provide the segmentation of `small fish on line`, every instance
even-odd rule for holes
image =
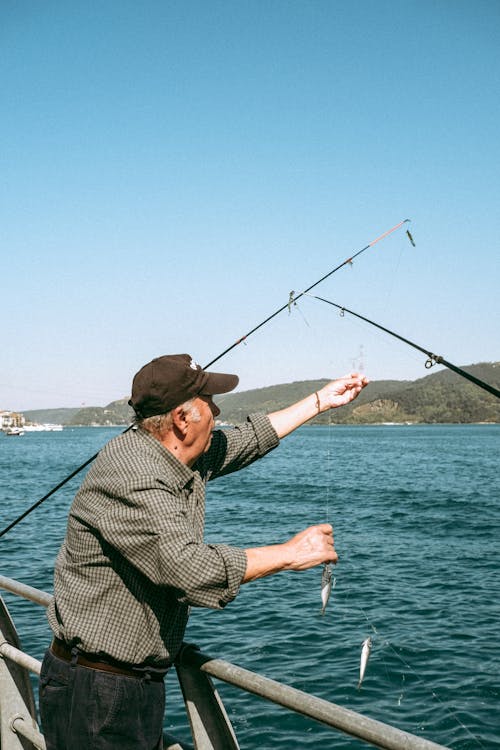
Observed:
[[[325,563],[322,574],[321,587],[321,594],[322,606],[321,615],[325,614],[326,607],[328,603],[332,589],[335,585],[337,579],[332,578],[332,567],[331,563]]]
[[[357,688],[359,690],[363,681],[371,650],[372,646],[372,640],[370,636],[363,641],[362,646],[360,664],[360,671],[358,684]]]

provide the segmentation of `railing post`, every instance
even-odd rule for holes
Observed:
[[[189,666],[183,662],[183,655],[186,650],[192,650],[198,648],[190,644],[185,644],[176,660],[176,669],[185,704],[186,710],[190,723],[195,750],[240,750],[235,734],[220,697],[209,676],[195,667]]]
[[[39,750],[45,750],[45,743],[38,730],[36,719],[35,704],[30,680],[27,671],[14,662],[0,655],[0,733],[2,750],[31,750],[35,747]],[[0,598],[0,645],[7,645],[20,649],[20,643],[13,623],[1,597]]]

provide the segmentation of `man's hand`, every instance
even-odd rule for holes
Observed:
[[[285,570],[292,570],[299,571],[308,569],[326,562],[337,563],[338,557],[334,548],[333,531],[331,524],[319,524],[308,528],[300,532],[285,543],[262,547],[246,549],[247,567],[242,583],[244,583]]]
[[[268,416],[280,439],[284,437],[297,428],[320,413],[349,403],[357,397],[360,392],[369,382],[365,376],[358,373],[352,373],[339,379],[332,381],[316,392],[296,403],[279,411],[271,413]]]
[[[329,524],[319,524],[321,525],[312,526],[300,532],[283,545],[290,552],[290,561],[286,569],[293,570],[305,570],[325,562],[331,562],[336,563],[338,560],[338,556],[334,548],[333,527]]]
[[[352,373],[339,379],[332,381],[318,391],[318,412],[320,412],[346,405],[355,399],[366,385],[370,382],[365,376],[358,373]]]

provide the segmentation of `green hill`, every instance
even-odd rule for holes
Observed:
[[[500,400],[472,383],[446,369],[428,375],[415,381],[382,380],[372,382],[352,404],[314,418],[314,423],[359,424],[369,424],[385,422],[455,423],[500,422]],[[288,383],[215,397],[221,410],[220,421],[232,423],[243,421],[249,413],[257,411],[271,412],[282,408],[305,397],[323,386],[328,379],[320,379]],[[55,422],[68,425],[129,425],[133,419],[133,411],[128,405],[126,397],[112,402],[105,407],[87,407],[80,409],[59,409],[30,411],[24,413],[27,420],[43,422]],[[500,362],[469,365],[462,368],[481,380],[500,390]]]
[[[128,398],[124,398],[110,403],[105,407],[86,407],[79,410],[71,419],[69,424],[74,425],[101,425],[105,426],[112,425],[129,425],[133,420],[134,416],[134,412],[128,404]]]
[[[449,370],[442,370],[415,381],[373,381],[352,404],[314,418],[314,423],[363,424],[387,422],[455,423],[500,422],[500,400],[482,389]],[[250,411],[274,411],[306,396],[324,385],[327,379],[310,381],[303,381],[257,389],[241,393],[231,393],[217,399],[221,410],[220,420],[230,422],[241,421]],[[467,372],[500,390],[500,362],[463,366]]]
[[[35,423],[68,424],[73,417],[79,410],[78,408],[64,408],[29,410],[23,412],[26,421]]]
[[[133,410],[128,406],[127,399],[121,399],[113,402],[104,407],[62,408],[24,411],[24,416],[27,421],[42,423],[55,423],[70,426],[91,426],[128,425],[133,419]]]

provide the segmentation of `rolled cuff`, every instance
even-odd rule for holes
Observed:
[[[257,441],[259,456],[263,456],[267,453],[275,448],[279,445],[280,440],[267,415],[263,413],[255,413],[247,416],[247,421],[253,425]]]
[[[217,544],[215,545],[208,545],[214,547],[223,559],[227,574],[227,582],[226,589],[222,591],[219,597],[219,605],[222,609],[237,596],[244,576],[246,572],[247,562],[246,552],[241,548],[231,546],[223,544]]]

